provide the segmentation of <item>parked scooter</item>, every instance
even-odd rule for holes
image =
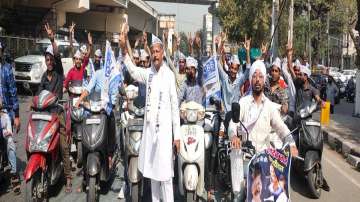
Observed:
[[[321,163],[324,139],[323,138],[323,134],[320,123],[312,119],[311,116],[317,109],[317,103],[314,102],[310,103],[304,103],[297,114],[294,121],[296,132],[294,136],[299,153],[300,158],[296,158],[293,164],[295,166],[296,170],[303,174],[305,178],[309,188],[310,194],[315,198],[320,198],[321,193],[321,189],[328,191],[330,189],[323,175],[322,170],[322,165]]]
[[[127,165],[127,171],[128,181],[130,185],[130,197],[132,202],[142,201],[142,195],[144,187],[144,179],[138,169],[138,162],[140,146],[143,130],[144,118],[145,96],[138,96],[130,91],[127,91],[127,96],[128,100],[127,104],[130,117],[127,124],[125,132],[125,158]]]
[[[53,186],[58,182],[63,170],[63,166],[61,162],[60,149],[59,141],[60,137],[59,131],[60,125],[58,114],[58,110],[64,110],[63,106],[59,104],[57,97],[49,91],[43,90],[38,96],[33,97],[32,110],[34,110],[30,113],[29,120],[27,127],[27,132],[25,145],[28,161],[24,174],[25,188],[25,201],[48,201],[48,192],[49,186]]]
[[[205,111],[204,107],[199,104],[192,101],[187,103],[183,103],[180,108],[180,117],[184,120],[184,124],[181,126],[180,147],[180,151],[178,155],[179,188],[181,195],[184,195],[184,201],[196,201],[199,195],[203,194],[204,186],[204,176],[205,142],[205,137],[204,130],[201,123],[204,119]]]
[[[83,90],[82,81],[78,80],[72,80],[74,81],[70,81],[68,90],[70,99],[69,98],[69,103],[68,107],[70,108],[71,124],[71,130],[72,144],[71,148],[75,148],[75,150],[72,149],[71,152],[75,152],[76,162],[77,167],[80,168],[82,165],[83,158],[82,143],[82,123],[84,116],[84,110],[83,106],[75,107],[74,106],[78,100]]]
[[[108,148],[108,133],[110,133],[108,126],[108,118],[103,109],[101,104],[100,93],[94,92],[90,97],[89,102],[83,104],[85,111],[88,111],[90,114],[84,119],[83,124],[82,138],[84,170],[84,181],[85,179],[87,197],[86,201],[91,202],[98,201],[99,197],[99,190],[101,189],[100,182],[108,182],[110,178],[110,173],[108,153],[107,146]],[[115,156],[112,161],[115,162]]]
[[[355,97],[355,90],[353,87],[351,90],[350,88],[347,92],[347,94],[346,98],[347,102],[354,103]]]

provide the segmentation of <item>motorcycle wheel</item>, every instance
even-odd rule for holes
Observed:
[[[82,147],[82,143],[81,141],[77,141],[77,168],[81,168],[82,166],[83,158]]]
[[[137,182],[139,183],[132,183],[131,186],[131,201],[134,202],[140,202],[141,200],[141,182]]]
[[[38,171],[26,182],[25,187],[25,201],[28,202],[36,202],[49,201],[49,200],[46,195],[45,196],[43,192],[42,194],[41,192],[40,197],[37,189],[39,188],[41,181],[41,173],[42,172]]]
[[[88,184],[87,199],[86,201],[89,202],[94,202],[98,201],[98,195],[97,190],[96,177],[94,176],[89,176]]]
[[[306,175],[306,177],[307,181],[311,196],[316,199],[319,199],[321,195],[321,190],[322,178],[321,169],[319,165],[315,165]]]
[[[186,191],[185,194],[185,201],[188,202],[195,202],[196,200],[196,194],[194,190],[194,192],[190,192]]]

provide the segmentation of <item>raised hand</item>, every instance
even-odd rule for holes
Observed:
[[[246,51],[250,51],[251,45],[251,38],[247,39],[247,36],[245,36],[244,47],[246,50]]]
[[[194,40],[195,43],[198,48],[202,47],[201,46],[201,37],[199,31],[198,33],[197,31],[196,36]]]
[[[262,54],[266,54],[267,52],[268,43],[266,42],[264,43],[263,41],[261,45],[261,50]]]
[[[126,49],[127,45],[127,40],[128,30],[129,30],[127,22],[126,21],[121,25],[121,29],[119,30],[121,30],[119,38],[119,44],[120,48],[124,51]]]
[[[145,46],[147,43],[147,33],[145,32],[143,32],[142,38],[142,42],[144,43]]]
[[[74,32],[76,24],[73,22],[72,23],[69,27],[69,32],[71,33],[71,37],[74,33]]]
[[[193,45],[194,40],[193,39],[191,33],[189,33],[188,38],[188,42],[190,46],[194,46]]]
[[[46,22],[45,26],[44,26],[50,40],[53,41],[55,37],[55,35],[48,22],[47,24]]]
[[[90,32],[88,32],[88,41],[89,45],[92,45],[93,43],[92,37]]]

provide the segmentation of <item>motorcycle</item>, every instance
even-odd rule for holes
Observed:
[[[76,164],[78,168],[80,168],[82,164],[83,159],[82,142],[82,124],[84,113],[84,108],[81,106],[78,107],[74,107],[74,106],[78,100],[83,90],[82,83],[82,81],[76,80],[72,81],[70,81],[68,90],[70,99],[69,102],[68,106],[70,110],[71,122],[71,136],[72,138],[71,153],[76,153]]]
[[[27,127],[27,132],[25,146],[28,162],[24,172],[25,190],[25,201],[48,201],[48,192],[49,186],[53,186],[58,182],[63,170],[63,164],[61,163],[60,148],[60,132],[59,134],[60,123],[57,111],[60,109],[64,111],[64,107],[58,103],[63,101],[58,100],[56,96],[48,91],[42,90],[38,96],[33,97],[32,107],[32,111],[29,116],[29,121]]]
[[[180,147],[180,151],[178,155],[178,162],[179,186],[180,194],[184,196],[184,201],[196,201],[199,195],[203,194],[204,186],[204,178],[205,144],[205,135],[204,130],[202,126],[202,122],[204,118],[205,114],[205,109],[199,104],[192,101],[187,103],[183,103],[180,108],[180,117],[184,120],[184,124],[181,126]]]
[[[130,116],[127,122],[125,133],[125,158],[127,165],[127,174],[130,185],[130,197],[132,202],[142,201],[142,196],[144,185],[144,179],[138,169],[138,162],[140,146],[143,130],[144,118],[145,96],[139,96],[130,89],[128,89],[127,93],[126,91],[128,101],[127,103]]]
[[[314,103],[304,103],[297,114],[294,122],[296,128],[294,129],[296,132],[294,138],[297,147],[299,152],[299,158],[295,158],[294,165],[297,171],[303,174],[305,178],[309,188],[310,193],[312,197],[318,199],[321,195],[321,188],[329,192],[329,187],[323,175],[322,170],[322,165],[321,163],[324,139],[323,138],[323,134],[320,123],[312,119],[311,116],[317,109],[317,103],[313,102]]]
[[[91,202],[98,201],[99,197],[99,190],[101,189],[100,182],[108,182],[110,178],[110,173],[108,153],[107,149],[108,145],[108,133],[110,133],[108,125],[109,120],[106,114],[102,108],[100,93],[94,92],[90,97],[89,102],[83,104],[84,110],[89,113],[84,119],[82,127],[82,141],[84,173],[84,179],[86,194],[86,201]],[[113,161],[116,162],[115,157]]]

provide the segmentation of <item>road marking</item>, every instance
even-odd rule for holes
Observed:
[[[339,167],[334,163],[324,156],[325,157],[323,157],[325,161],[326,161],[337,170],[338,170],[338,172],[342,174],[344,176],[351,182],[355,185],[360,189],[360,183],[359,183],[356,181],[350,176]]]

